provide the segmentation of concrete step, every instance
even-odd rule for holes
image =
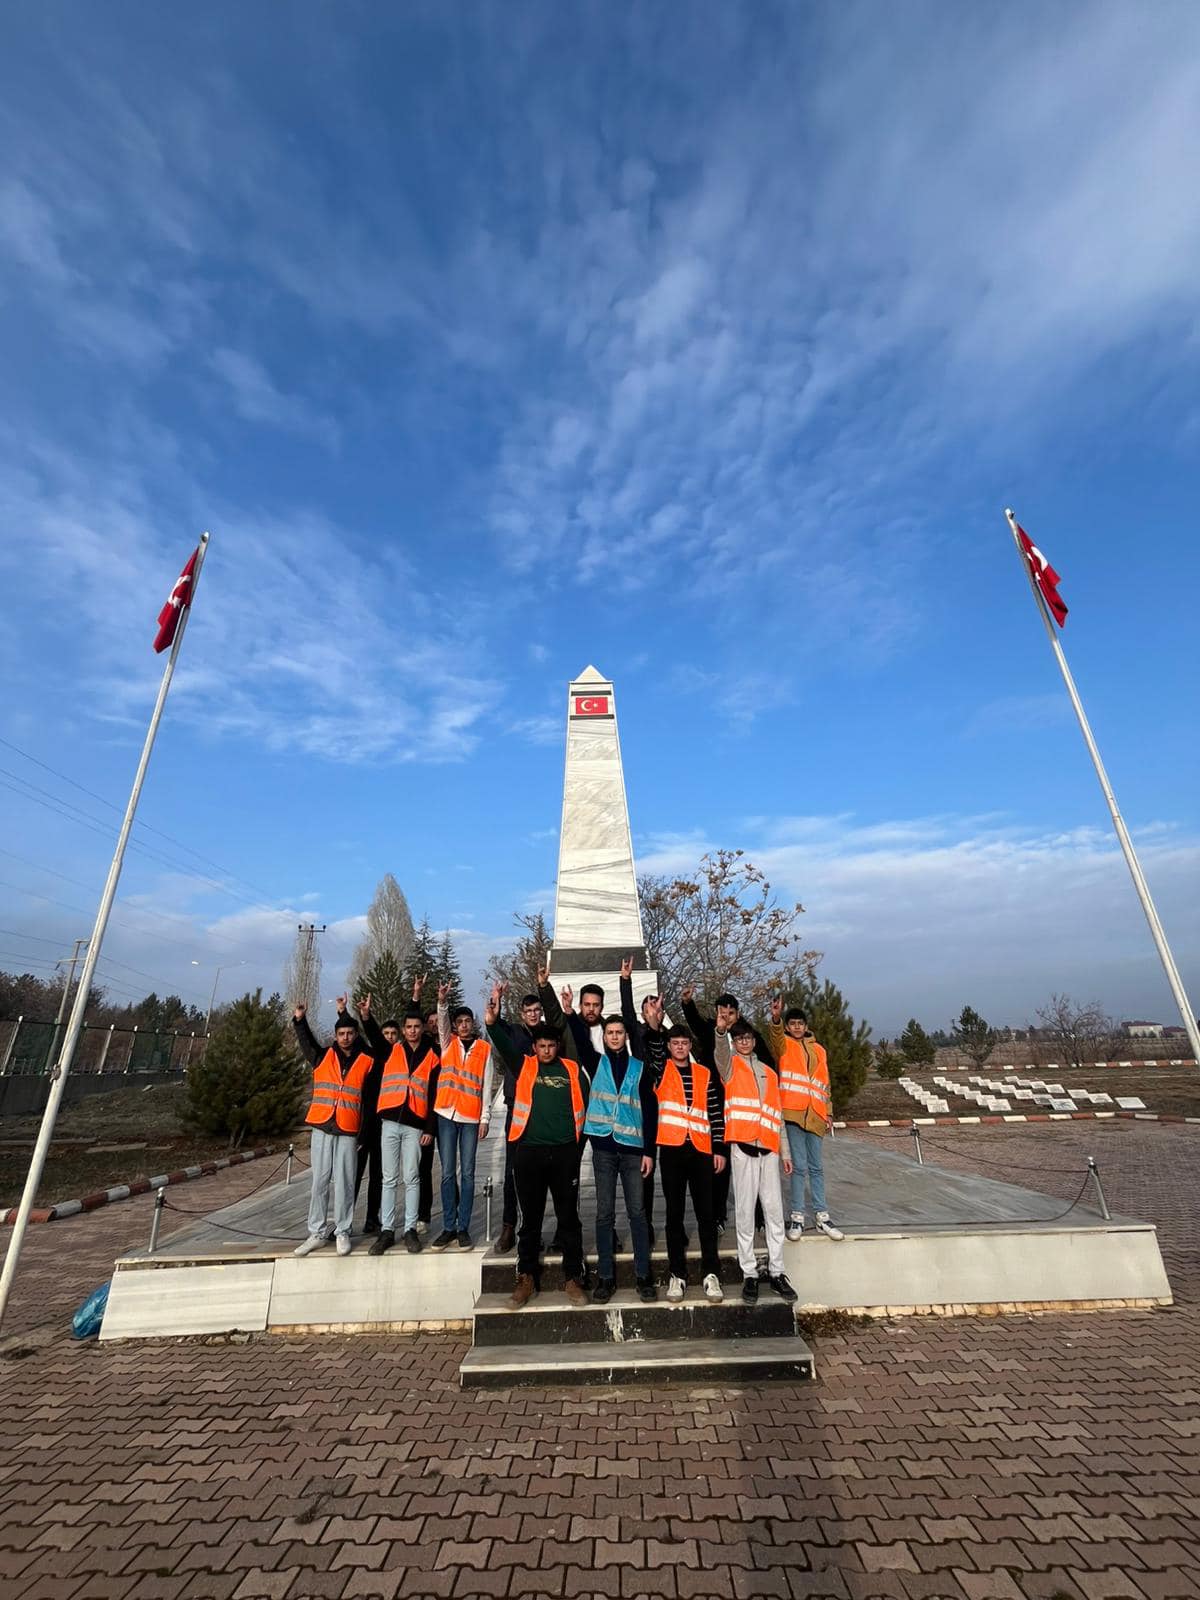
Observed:
[[[634,1290],[620,1289],[607,1304],[574,1308],[562,1292],[544,1291],[519,1311],[508,1308],[508,1291],[482,1294],[475,1305],[474,1342],[476,1346],[538,1344],[597,1344],[617,1342],[790,1337],[795,1331],[793,1308],[764,1286],[758,1303],[744,1303],[737,1288],[721,1303],[709,1303],[698,1288],[692,1286],[683,1302],[642,1302]]]
[[[484,1293],[510,1292],[516,1273],[516,1250],[500,1256],[490,1249],[483,1262],[481,1287]],[[541,1289],[561,1290],[564,1282],[559,1254],[546,1252],[541,1258]],[[736,1250],[730,1246],[719,1252],[720,1277],[728,1292],[729,1285],[740,1285],[742,1277],[737,1261]],[[615,1277],[619,1288],[634,1288],[636,1283],[633,1254],[627,1250],[614,1257]],[[660,1246],[651,1252],[651,1273],[662,1292],[669,1274],[666,1250]],[[701,1261],[698,1251],[690,1249],[687,1255],[688,1281],[697,1290],[702,1278]],[[590,1247],[586,1252],[586,1262],[594,1278],[597,1265],[596,1253]]]
[[[463,1388],[503,1388],[534,1385],[547,1386],[681,1382],[686,1383],[727,1382],[740,1384],[767,1380],[804,1381],[816,1377],[812,1352],[802,1338],[794,1336],[759,1339],[727,1338],[652,1340],[628,1340],[622,1343],[477,1345],[467,1352],[460,1369],[460,1381]]]

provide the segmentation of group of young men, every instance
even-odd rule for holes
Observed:
[[[732,1189],[742,1296],[753,1301],[760,1292],[755,1227],[763,1228],[767,1255],[766,1282],[786,1301],[797,1299],[784,1271],[783,1242],[804,1232],[806,1181],[818,1230],[841,1239],[826,1210],[821,1143],[832,1116],[825,1050],[808,1034],[805,1014],[773,1000],[764,1041],[729,993],[718,996],[711,1019],[700,1014],[690,987],[680,995],[687,1024],[666,1025],[662,998],[651,995],[635,1010],[629,959],[620,974],[621,1013],[604,1014],[604,990],[592,983],[582,987],[577,1013],[569,986],[554,995],[546,968],[538,973],[538,992],[522,997],[516,1021],[503,1018],[506,985],[493,986],[480,1031],[469,1006],[448,1007],[446,986],[439,987],[437,1010],[422,1014],[420,978],[404,1019],[377,1024],[368,995],[359,1005],[357,1022],[340,999],[333,1043],[322,1049],[298,1006],[294,1023],[298,1044],[313,1070],[310,1232],[295,1254],[305,1255],[333,1240],[340,1255],[350,1253],[354,1203],[365,1174],[370,1254],[383,1254],[400,1239],[412,1254],[423,1249],[431,1217],[433,1149],[441,1159],[442,1229],[430,1247],[471,1249],[477,1145],[488,1137],[496,1093],[502,1092],[505,1136],[504,1208],[496,1249],[518,1251],[511,1307],[522,1308],[538,1291],[546,1205],[553,1204],[566,1298],[577,1306],[589,1301],[578,1195],[582,1155],[591,1146],[596,1202],[597,1272],[590,1299],[604,1304],[616,1292],[616,1193],[621,1188],[629,1224],[638,1295],[647,1302],[658,1297],[651,1264],[657,1175],[664,1199],[668,1301],[682,1301],[688,1286],[686,1200],[690,1194],[696,1226],[702,1291],[711,1302],[723,1299],[718,1243]],[[785,1223],[781,1179],[790,1179],[790,1213]]]

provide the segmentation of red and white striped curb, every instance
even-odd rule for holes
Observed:
[[[1008,1072],[1025,1071],[1055,1071],[1067,1073],[1074,1073],[1104,1068],[1134,1068],[1180,1066],[1194,1066],[1195,1062],[1190,1059],[1156,1059],[1136,1061],[1105,1061],[1079,1064],[1051,1062],[1043,1065],[1033,1064],[1006,1064],[999,1066],[988,1065],[982,1070]],[[967,1071],[971,1063],[945,1067],[945,1071]]]
[[[1183,1124],[1200,1124],[1200,1116],[1118,1110],[1004,1114],[998,1113],[983,1113],[976,1115],[935,1115],[886,1119],[835,1120],[832,1125],[835,1130],[891,1128],[908,1129],[914,1126],[967,1126],[1059,1122],[1073,1122],[1085,1120],[1131,1120]]]
[[[109,1204],[165,1187],[189,1181],[275,1153],[276,1146],[269,1146],[239,1153],[125,1185],[119,1185],[75,1199],[57,1203],[51,1207],[31,1209],[28,1221],[33,1222],[48,1222],[92,1211]],[[15,1222],[18,1206],[0,1210],[0,1226],[11,1225]]]

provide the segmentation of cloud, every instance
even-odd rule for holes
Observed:
[[[802,941],[825,951],[824,971],[847,992],[851,1006],[881,1033],[892,1034],[914,1013],[930,1027],[945,1026],[968,1003],[995,1021],[1021,1025],[1054,990],[1099,999],[1114,1013],[1173,1019],[1171,998],[1114,837],[1087,826],[1060,832],[1031,832],[1013,824],[944,815],[864,824],[843,816],[752,819],[734,840],[767,875],[781,899],[803,902]],[[1200,920],[1190,888],[1200,870],[1200,839],[1157,824],[1138,833],[1139,854],[1183,970],[1200,960]],[[711,844],[695,835],[651,837],[638,845],[640,872],[687,872]]]
[[[330,448],[337,444],[338,432],[332,420],[319,414],[301,398],[281,393],[259,360],[241,351],[221,346],[209,357],[211,367],[231,391],[237,414],[247,421],[266,423],[315,437]]]

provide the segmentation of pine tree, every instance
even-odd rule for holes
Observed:
[[[232,1148],[249,1138],[288,1133],[298,1119],[308,1075],[287,1038],[282,1006],[277,995],[264,1003],[261,988],[231,1004],[227,1016],[209,1040],[203,1058],[188,1071],[188,1101],[183,1118],[191,1127],[209,1136],[226,1135]]]
[[[952,1030],[953,1045],[969,1057],[977,1068],[982,1068],[988,1059],[998,1039],[998,1033],[983,1018],[969,1006],[965,1006]]]
[[[462,983],[460,966],[448,929],[439,943],[435,971],[438,984],[449,983],[450,987],[447,1003],[452,1007],[462,1004]]]
[[[426,984],[421,1003],[423,1010],[431,1010],[436,1002],[436,978],[438,959],[438,952],[427,914],[414,932],[408,960],[404,967],[406,986],[406,1005],[411,999],[412,984],[415,978],[426,978]]]
[[[796,983],[784,994],[784,1007],[797,1006],[805,1011],[809,1030],[816,1041],[824,1046],[827,1056],[834,1112],[838,1112],[851,1102],[865,1082],[873,1059],[869,1024],[854,1020],[840,991],[828,978],[819,990],[814,984]]]
[[[885,1038],[879,1040],[875,1050],[875,1067],[877,1075],[882,1079],[895,1080],[904,1075],[904,1058],[891,1048],[891,1041]]]
[[[925,1031],[915,1018],[910,1018],[898,1042],[904,1058],[911,1065],[932,1064],[935,1058],[935,1048]]]
[[[353,992],[353,999],[356,1004],[370,994],[372,1014],[382,1023],[387,1020],[400,1020],[411,1003],[411,980],[407,980],[393,952],[384,951],[358,980]]]

